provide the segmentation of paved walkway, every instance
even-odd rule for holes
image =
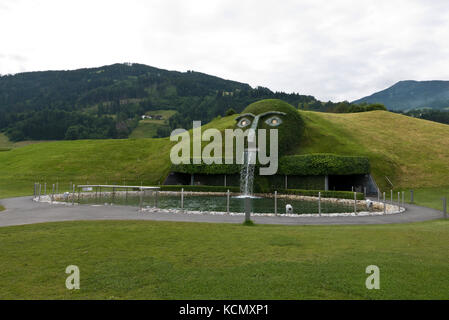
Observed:
[[[243,223],[244,216],[216,215],[199,215],[164,213],[153,213],[139,212],[135,207],[117,206],[98,206],[84,205],[68,206],[34,202],[31,197],[21,197],[0,200],[1,204],[6,207],[6,211],[0,212],[0,226],[8,226],[60,221],[89,220],[148,220],[171,221],[198,222],[221,223]],[[406,209],[405,213],[389,215],[375,216],[321,217],[267,217],[255,216],[251,219],[258,224],[312,225],[325,225],[385,224],[415,222],[443,218],[443,212],[432,209],[411,205],[405,205]]]

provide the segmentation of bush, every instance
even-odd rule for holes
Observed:
[[[369,159],[365,157],[346,156],[342,156],[331,154],[311,154],[307,155],[284,156],[280,159],[278,173],[286,175],[342,175],[365,174],[370,173],[370,166]]]
[[[301,155],[287,156],[280,158],[279,165],[278,174],[289,175],[309,176],[330,175],[341,175],[364,174],[370,173],[370,166],[369,159],[365,157],[347,156],[342,156],[331,154],[310,154],[306,155]],[[240,173],[241,165],[235,164],[213,164],[209,165],[203,164],[179,164],[171,166],[171,171],[183,173],[206,174],[236,174]],[[255,171],[258,172],[258,167]]]
[[[171,171],[176,172],[194,174],[236,174],[240,173],[241,165],[237,164],[212,164],[208,165],[203,163],[201,164],[184,164],[172,165]]]

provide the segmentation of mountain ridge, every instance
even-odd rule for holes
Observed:
[[[431,108],[434,109],[444,109],[449,107],[449,81],[443,80],[426,80],[422,81],[414,80],[402,80],[387,88],[372,94],[372,95],[361,98],[352,102],[357,104],[365,102],[368,103],[383,103],[389,110],[400,111],[407,111],[415,109]]]

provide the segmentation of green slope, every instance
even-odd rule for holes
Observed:
[[[163,127],[169,128],[167,124],[170,117],[178,112],[174,110],[156,110],[145,113],[153,116],[158,115],[162,116],[162,120],[148,119],[140,120],[138,125],[132,132],[129,136],[129,138],[152,138],[157,136],[157,132],[158,128]]]
[[[169,152],[171,144],[167,139],[125,139],[121,140],[91,140],[63,141],[35,144],[0,153],[0,197],[4,197],[27,194],[31,194],[34,181],[47,181],[49,185],[58,181],[62,188],[68,188],[70,182],[78,183],[121,183],[125,180],[129,183],[157,184],[164,179],[169,169]]]
[[[295,152],[300,154],[325,152],[346,155],[362,155],[370,158],[373,174],[377,182],[383,190],[390,190],[385,175],[393,182],[395,189],[416,188],[442,188],[449,185],[449,126],[433,122],[408,117],[384,111],[378,111],[350,114],[335,114],[300,111],[304,118],[306,127],[302,144]],[[50,142],[25,146],[0,153],[0,197],[28,194],[32,191],[33,182],[46,180],[49,184],[57,180],[67,185],[71,181],[78,183],[90,182],[95,183],[133,181],[137,183],[141,181],[146,184],[156,184],[163,180],[169,169],[169,154],[172,143],[166,139],[92,140]],[[233,127],[235,115],[223,118],[218,118],[205,126],[205,128],[215,127],[221,130]]]

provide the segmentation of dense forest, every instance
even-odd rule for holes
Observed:
[[[449,124],[449,110],[443,110],[423,109],[416,109],[418,110],[413,110],[402,114],[413,117],[428,120],[445,124]]]
[[[218,116],[224,116],[230,109],[240,113],[247,105],[260,99],[275,98],[281,99],[301,109],[328,112],[361,112],[385,107],[381,105],[355,105],[348,102],[320,102],[312,96],[293,93],[275,92],[263,87],[253,88],[247,84],[223,79],[194,71],[181,72],[164,70],[140,64],[125,63],[95,68],[89,68],[70,71],[50,71],[21,73],[14,75],[5,75],[0,77],[0,131],[6,134],[12,141],[29,140],[90,139],[113,138],[126,138],[137,125],[141,115],[148,111],[166,109],[178,111],[169,120],[168,126],[158,128],[158,136],[168,136],[174,128],[190,128],[193,120],[209,121]]]

